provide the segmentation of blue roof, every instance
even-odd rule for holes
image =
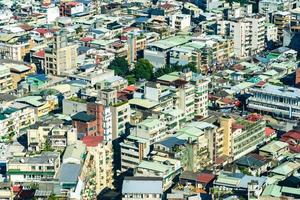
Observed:
[[[44,74],[31,74],[26,77],[30,78],[34,78],[44,82],[48,80],[47,76]]]
[[[59,182],[66,183],[76,183],[78,178],[80,174],[81,166],[80,164],[72,164],[66,163],[68,164],[62,164],[60,171],[59,178]]]
[[[175,137],[170,137],[162,141],[158,142],[160,144],[168,148],[171,148],[176,145],[182,145],[186,143],[188,141],[181,139],[179,139]]]
[[[85,64],[87,65],[80,66],[81,71],[82,70],[85,70],[93,68],[97,65],[94,64]]]
[[[140,17],[136,19],[137,24],[138,23],[142,23],[147,21],[148,20],[150,19],[147,17]]]

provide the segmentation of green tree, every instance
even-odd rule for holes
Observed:
[[[82,26],[79,26],[76,30],[75,28],[76,34],[79,34],[83,32],[83,30]]]
[[[135,66],[134,73],[136,79],[143,79],[150,80],[153,76],[153,66],[148,60],[144,59],[140,59],[136,62]]]
[[[114,70],[116,75],[122,76],[124,77],[129,74],[129,66],[127,60],[123,57],[116,57],[110,64],[108,68]]]
[[[136,83],[136,79],[134,75],[127,75],[126,78],[128,82],[129,85],[135,84]]]

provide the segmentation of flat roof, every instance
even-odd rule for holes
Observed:
[[[191,36],[183,35],[177,35],[179,36],[175,36],[171,37],[161,40],[148,44],[148,46],[153,46],[157,47],[161,49],[169,49],[176,46],[189,42],[192,38]]]
[[[146,169],[154,171],[156,171],[164,173],[170,171],[171,171],[172,167],[173,166],[163,164],[155,161],[142,161],[138,166],[138,168]]]
[[[130,105],[135,105],[148,109],[150,109],[160,104],[158,102],[152,101],[148,99],[143,99],[133,98],[135,99],[130,99],[129,102]]]

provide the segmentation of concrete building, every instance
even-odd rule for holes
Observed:
[[[279,117],[296,118],[300,118],[300,104],[298,96],[300,95],[300,90],[296,88],[290,87],[284,87],[267,84],[263,85],[265,86],[259,87],[250,88],[249,91],[252,95],[249,99],[248,108],[256,111],[262,113],[269,113],[275,115]]]
[[[19,133],[20,128],[19,119],[20,111],[16,109],[12,108],[1,108],[0,115],[0,136],[2,137],[6,137],[8,141],[12,136],[20,134]]]
[[[38,181],[49,180],[53,179],[56,175],[60,167],[60,154],[56,152],[44,152],[40,154],[32,156],[22,157],[15,157],[8,162],[7,167],[8,174],[10,182],[17,183],[26,183],[26,182],[30,183],[34,181]]]
[[[130,119],[130,106],[128,102],[124,101],[123,102],[119,102],[111,106],[110,107],[111,112],[112,116],[112,138],[113,140],[117,138],[121,135],[125,133],[125,131],[127,123],[129,123]]]
[[[259,2],[259,13],[262,14],[267,15],[265,16],[271,15],[278,11],[289,11],[297,7],[297,0],[278,0],[280,1],[272,0],[263,0]]]
[[[253,114],[246,117],[246,119],[242,118],[236,118],[234,119],[230,117],[222,117],[220,120],[220,125],[224,130],[224,136],[223,140],[224,142],[223,151],[224,155],[229,156],[233,161],[247,154],[256,149],[259,144],[263,143],[265,135],[265,122],[260,115]]]
[[[97,128],[98,124],[95,115],[87,114],[87,112],[78,112],[78,113],[72,116],[72,123],[73,127],[77,129],[77,133],[80,135],[89,136],[96,136],[97,134]]]
[[[96,194],[100,193],[103,189],[108,188],[113,188],[113,154],[112,143],[110,142],[106,143],[102,141],[102,136],[87,136],[82,139],[83,143],[87,146],[87,157],[84,164],[83,170],[86,170],[86,177],[90,179],[95,179],[96,185]]]
[[[132,135],[129,135],[121,144],[120,142],[121,152],[121,171],[124,172],[130,169],[132,170],[136,168],[141,162],[143,159],[147,158],[147,157],[150,152],[150,141],[147,139]]]
[[[167,58],[169,54],[170,49],[177,46],[184,44],[190,41],[192,37],[188,36],[181,35],[177,36],[171,37],[161,40],[148,44],[147,43],[147,47],[144,51],[144,58],[148,60],[155,68],[162,68],[168,63]]]
[[[53,43],[48,46],[45,50],[45,73],[57,76],[60,76],[69,71],[73,69],[77,66],[77,45],[75,44],[68,43],[67,37],[66,37],[65,33],[62,32],[55,35]]]
[[[87,103],[85,99],[81,99],[77,97],[72,97],[68,99],[63,99],[63,106],[62,104],[63,114],[66,115],[73,115],[79,112],[83,112],[87,111]]]
[[[241,58],[250,56],[260,52],[264,50],[265,46],[265,17],[261,15],[256,14],[256,15],[249,16],[245,18],[235,20],[230,22],[230,30],[231,30],[230,34],[233,38],[234,42],[234,52],[235,56]]]
[[[128,49],[127,58],[128,62],[131,63],[135,62],[137,60],[137,56],[138,52],[139,52],[145,49],[147,40],[146,36],[142,35],[136,35],[135,33],[131,33],[126,37],[128,37],[127,41],[128,45]]]
[[[19,61],[23,61],[24,56],[28,53],[29,53],[30,49],[33,48],[34,44],[35,44],[33,40],[32,39],[28,39],[28,36],[26,35],[21,36],[16,34],[1,34],[0,39],[0,59],[9,59]]]
[[[282,42],[283,40],[284,29],[287,28],[290,24],[291,17],[291,13],[287,11],[288,12],[279,11],[275,13],[274,12],[273,22],[277,28],[278,30],[278,40]]]
[[[198,118],[204,118],[208,117],[208,87],[209,81],[208,81],[204,79],[199,76],[194,76],[191,81],[192,84],[195,85],[195,105],[194,103],[195,109],[194,108],[195,113],[195,117]]]
[[[12,76],[10,70],[10,69],[3,65],[0,65],[0,92],[2,93],[6,93],[12,90],[13,89],[12,80]]]
[[[180,14],[174,14],[176,15],[171,15],[169,21],[170,27],[175,30],[178,31],[188,31],[190,29],[191,21],[191,17],[190,15],[182,14],[178,15]]]
[[[163,183],[162,178],[156,177],[140,177],[134,176],[136,177],[125,177],[123,182],[122,193],[122,200],[161,200],[163,196]]]
[[[277,26],[271,23],[266,23],[266,34],[265,32],[266,38],[266,42],[271,42],[269,41],[276,42],[278,41],[278,28],[276,27]]]

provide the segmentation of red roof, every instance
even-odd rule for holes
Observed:
[[[94,40],[94,38],[88,37],[83,37],[85,38],[81,38],[80,41],[85,42],[90,42]]]
[[[234,123],[233,125],[232,123],[232,128],[233,130],[242,129],[245,127],[243,126],[245,125],[239,124]]]
[[[119,39],[123,41],[128,39],[128,37],[126,36],[121,35],[123,36],[119,37],[121,38]]]
[[[201,173],[197,178],[197,179],[199,182],[207,184],[211,182],[215,179],[215,175],[207,173]]]
[[[298,132],[294,130],[290,131],[282,135],[282,138],[286,138],[286,139],[290,138],[291,139],[300,140],[300,132]]]
[[[246,119],[249,121],[250,121],[254,122],[259,120],[263,118],[261,115],[257,114],[252,114],[248,115]]]
[[[256,86],[257,86],[261,87],[265,85],[267,83],[265,81],[261,81],[257,83]]]
[[[125,90],[132,92],[136,91],[138,89],[133,85],[129,85]]]
[[[22,186],[20,185],[16,185],[12,186],[12,189],[14,193],[18,193],[22,190]]]
[[[268,137],[269,137],[275,134],[275,130],[269,127],[266,127],[265,130],[265,136]]]
[[[95,147],[103,141],[103,136],[86,136],[82,138],[83,143],[88,147]]]
[[[166,3],[167,4],[162,4],[160,7],[164,9],[169,9],[173,7],[173,5]]]
[[[43,58],[45,57],[45,50],[39,50],[41,51],[37,51],[35,54],[35,56]]]
[[[226,97],[220,100],[222,101],[222,102],[226,104],[233,104],[236,102],[232,99],[230,98],[226,98]]]
[[[38,28],[33,31],[35,31],[41,34],[42,35],[46,34],[46,33],[50,32],[48,29],[44,28]]]
[[[80,4],[79,2],[67,2],[66,5],[71,6],[76,6]]]

